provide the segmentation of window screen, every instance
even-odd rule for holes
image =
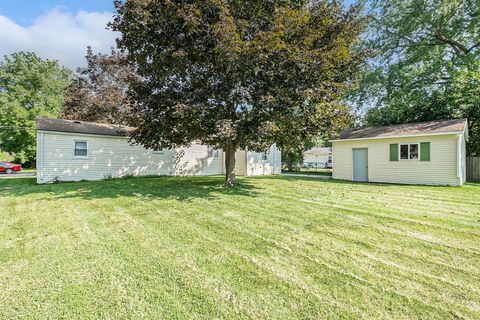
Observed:
[[[403,159],[408,159],[408,145],[400,145],[400,158]]]
[[[87,142],[85,141],[75,141],[74,155],[77,156],[86,157],[88,153],[87,144]]]
[[[418,159],[419,157],[419,145],[417,144],[410,144],[409,147],[410,147],[409,154],[409,159]]]
[[[419,158],[419,145],[418,143],[414,143],[412,144],[404,144],[400,145],[400,159],[409,160],[418,160]]]

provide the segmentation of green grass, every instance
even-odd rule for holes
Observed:
[[[365,184],[296,177],[273,177],[241,178],[239,187],[234,190],[223,189],[221,177],[175,178],[162,177],[41,185],[35,185],[33,179],[0,180],[0,317],[4,319],[34,318],[97,319],[170,319],[256,318],[263,319],[385,318],[418,319],[480,318],[480,184],[470,184],[462,188]]]
[[[283,173],[292,174],[297,174],[318,175],[325,175],[330,176],[332,175],[332,171],[331,169],[317,168],[318,169],[312,168],[299,168],[301,169],[290,171],[286,170],[282,171]]]

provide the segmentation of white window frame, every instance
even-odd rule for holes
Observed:
[[[412,142],[410,143],[399,143],[398,158],[401,161],[419,161],[421,153],[420,152],[421,144],[418,142]],[[413,145],[418,145],[418,155],[416,159],[411,159],[410,156],[410,146]],[[401,146],[403,145],[407,145],[408,147],[408,153],[407,157],[409,158],[405,159],[401,158]]]
[[[87,140],[75,139],[73,141],[73,157],[76,159],[87,159],[89,156],[89,144]],[[85,156],[81,155],[76,155],[75,153],[76,147],[76,143],[79,142],[84,142],[86,145],[86,149],[87,153]]]
[[[208,147],[207,150],[207,158],[214,159],[219,159],[219,155],[220,155],[219,149],[215,149],[215,148]]]

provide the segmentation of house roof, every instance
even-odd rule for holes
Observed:
[[[327,147],[321,147],[317,148],[313,148],[308,150],[303,153],[305,154],[309,154],[316,155],[325,154],[327,155],[331,153],[331,148]]]
[[[71,120],[57,119],[53,119],[37,117],[36,120],[36,129],[39,130],[46,131],[65,132],[72,133],[93,134],[97,135],[120,136],[127,136],[128,134],[133,128],[124,126],[96,123],[81,121]]]
[[[345,131],[340,134],[339,140],[361,139],[382,138],[404,136],[431,135],[455,133],[463,132],[466,127],[466,119],[454,119],[450,120],[443,120],[418,123],[411,123],[394,125],[377,127],[370,127]]]

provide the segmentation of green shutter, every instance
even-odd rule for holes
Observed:
[[[398,161],[398,144],[390,144],[390,161]]]
[[[421,142],[420,145],[420,161],[430,161],[430,142]]]

